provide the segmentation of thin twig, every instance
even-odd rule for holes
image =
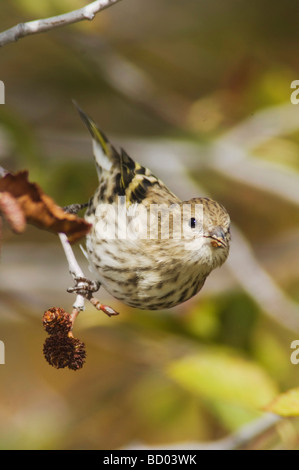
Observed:
[[[0,47],[15,41],[23,37],[30,35],[48,31],[58,27],[63,26],[85,20],[93,20],[93,19],[97,13],[122,0],[97,0],[79,9],[60,15],[48,18],[31,21],[25,23],[21,23],[1,33],[0,34]]]
[[[123,449],[128,450],[148,450],[152,449],[169,450],[174,450],[178,449],[183,450],[234,450],[247,448],[259,437],[263,435],[268,431],[275,427],[282,419],[282,418],[274,414],[266,413],[262,416],[245,425],[235,432],[222,439],[210,442],[183,442],[162,446],[148,446],[142,443],[132,443]]]
[[[64,233],[58,233],[59,237],[67,259],[70,273],[75,281],[78,278],[84,278],[84,274],[77,261],[73,251],[67,237]],[[85,298],[80,294],[78,294],[75,303],[73,304],[73,308],[79,311],[84,310],[85,306]]]

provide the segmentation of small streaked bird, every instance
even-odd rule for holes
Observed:
[[[229,253],[230,231],[230,218],[224,207],[214,200],[204,197],[194,198],[187,201],[182,201],[166,187],[162,181],[153,175],[151,171],[137,163],[122,149],[118,152],[90,118],[75,104],[92,137],[94,157],[99,181],[99,185],[94,195],[89,202],[85,218],[92,226],[86,240],[86,250],[90,268],[99,283],[117,299],[128,305],[136,308],[153,310],[171,308],[189,299],[200,291],[211,271],[225,262]]]

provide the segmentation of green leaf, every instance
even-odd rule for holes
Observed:
[[[277,414],[284,417],[294,417],[299,416],[299,388],[295,388],[288,391],[276,397],[266,408],[267,411]]]
[[[250,407],[256,409],[260,409],[272,400],[277,392],[276,385],[263,369],[257,364],[225,350],[217,349],[218,350],[205,352],[197,355],[188,356],[172,363],[168,368],[168,374],[182,386],[200,397],[206,399],[220,401],[242,406]]]

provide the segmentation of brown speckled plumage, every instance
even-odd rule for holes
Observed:
[[[211,271],[222,264],[228,256],[230,236],[230,221],[228,213],[222,205],[208,198],[196,198],[183,202],[178,198],[149,170],[134,162],[123,149],[118,153],[106,137],[80,108],[79,113],[92,135],[94,153],[99,180],[99,185],[89,204],[84,218],[93,225],[86,241],[87,253],[90,266],[98,281],[116,298],[131,306],[146,309],[159,309],[170,308],[187,300],[199,292]],[[120,208],[126,211],[126,219],[131,231],[129,235],[122,218],[113,217],[113,213],[119,214]],[[155,215],[157,223],[152,233],[152,207],[159,209]],[[110,238],[107,233],[114,228],[118,236]],[[202,212],[203,218],[198,217],[198,207]],[[137,226],[139,235],[134,235]],[[124,201],[121,207],[119,198]]]

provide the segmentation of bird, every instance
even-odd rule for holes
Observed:
[[[195,296],[201,290],[211,271],[222,265],[228,257],[230,244],[230,217],[223,205],[207,197],[196,197],[186,201],[180,199],[157,177],[147,168],[134,161],[123,149],[117,150],[93,120],[75,103],[79,113],[92,138],[93,152],[98,179],[98,187],[89,201],[84,217],[92,227],[86,238],[86,254],[89,264],[89,268],[98,283],[104,287],[112,296],[126,305],[143,310],[162,310],[174,307]]]

